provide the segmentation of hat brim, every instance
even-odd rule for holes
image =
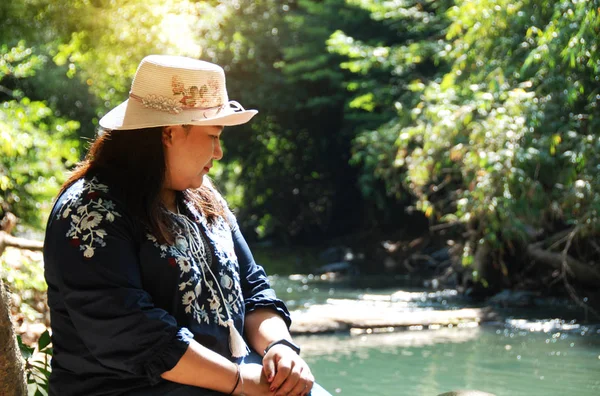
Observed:
[[[185,110],[177,114],[147,108],[141,103],[135,100],[128,99],[113,109],[100,119],[99,123],[102,128],[112,130],[139,129],[153,127],[175,125],[208,125],[231,126],[243,124],[247,122],[259,112],[256,110],[247,110],[237,111],[232,107],[227,107],[212,117],[205,117],[206,110],[194,109]]]

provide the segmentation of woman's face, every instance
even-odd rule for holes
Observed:
[[[204,175],[210,171],[214,160],[220,160],[223,154],[220,142],[220,136],[223,130],[223,126],[190,126],[186,128],[182,126],[169,126],[164,128],[162,137],[165,154],[166,167],[165,188],[177,191],[181,191],[190,188],[199,188],[202,184]]]

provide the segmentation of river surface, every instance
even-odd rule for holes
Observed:
[[[318,382],[335,395],[355,396],[372,395],[390,396],[403,395],[434,396],[447,391],[461,389],[476,389],[502,396],[600,395],[600,325],[583,324],[580,309],[556,302],[538,304],[534,309],[499,310],[500,318],[497,322],[482,325],[424,330],[407,330],[381,333],[361,331],[356,333],[310,336],[296,336],[295,340],[303,347],[303,355],[309,363]],[[400,290],[406,291],[408,295],[421,296],[406,303],[406,309],[455,309],[472,306],[451,290],[434,293],[417,288],[408,281],[404,287],[390,287],[398,282],[388,279],[364,279],[350,283],[331,283],[317,282],[313,277],[275,278],[271,281],[279,296],[287,301],[291,309],[297,309],[338,299],[361,299],[365,296],[388,296]],[[385,287],[368,287],[370,283]]]

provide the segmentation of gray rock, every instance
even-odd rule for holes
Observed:
[[[327,264],[318,268],[315,272],[316,274],[320,274],[332,272],[353,275],[358,274],[358,270],[356,266],[350,263],[345,261],[337,262]]]
[[[538,295],[538,293],[528,291],[512,290],[504,290],[499,293],[491,297],[488,301],[489,303],[497,305],[504,307],[528,307],[535,306],[535,299]]]

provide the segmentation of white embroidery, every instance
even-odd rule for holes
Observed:
[[[84,181],[82,190],[68,195],[63,211],[57,215],[57,219],[70,217],[70,227],[66,234],[72,245],[77,246],[83,252],[83,256],[87,258],[93,257],[97,247],[102,247],[106,246],[104,239],[107,234],[104,229],[98,228],[104,219],[109,222],[113,222],[116,217],[122,217],[119,213],[114,210],[115,206],[113,202],[99,197],[101,193],[107,193],[109,188],[105,185],[100,183],[94,178],[89,181]],[[83,204],[83,199],[90,200]]]
[[[175,263],[179,271],[179,279],[178,288],[181,294],[181,302],[186,313],[191,315],[199,323],[209,324],[213,321],[220,325],[224,325],[228,318],[227,312],[224,308],[219,298],[214,298],[220,294],[214,281],[218,281],[222,291],[225,295],[225,303],[229,311],[238,314],[242,311],[243,301],[239,275],[237,271],[237,265],[230,260],[236,256],[220,252],[217,246],[230,248],[233,252],[233,245],[230,232],[225,232],[228,226],[219,222],[213,227],[207,227],[206,231],[209,238],[216,242],[213,246],[216,256],[228,259],[223,262],[226,266],[218,272],[218,279],[214,279],[210,271],[206,271],[202,268],[202,264],[197,262],[194,258],[189,245],[179,228],[174,230],[175,243],[173,245],[159,244],[156,237],[148,232],[146,236],[161,253],[161,258],[167,258],[168,264]],[[213,233],[217,229],[221,232]],[[200,305],[201,301],[207,303]]]

